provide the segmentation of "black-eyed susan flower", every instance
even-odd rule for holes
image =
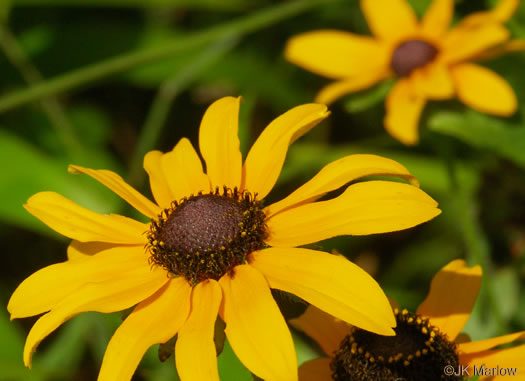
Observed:
[[[270,292],[270,287],[292,293],[347,322],[378,334],[392,335],[395,320],[387,299],[376,282],[362,270],[340,256],[296,247],[339,235],[351,234],[362,235],[405,229],[429,220],[440,213],[436,202],[415,185],[385,181],[371,181],[350,185],[340,196],[324,201],[315,200],[357,178],[372,175],[395,176],[417,182],[405,168],[392,160],[370,155],[351,155],[328,164],[310,181],[282,200],[263,208],[262,201],[276,183],[289,145],[328,115],[327,107],[318,103],[298,106],[274,120],[261,134],[242,163],[238,137],[239,98],[225,97],[213,103],[205,113],[200,127],[199,148],[207,168],[204,172],[201,160],[189,141],[183,138],[170,153],[152,151],[145,156],[144,165],[156,203],[151,202],[110,171],[71,166],[71,172],[87,174],[109,188],[151,220],[148,225],[116,214],[104,215],[88,210],[53,192],[38,193],[29,199],[25,208],[51,228],[73,240],[68,249],[68,261],[46,267],[27,278],[14,292],[7,307],[13,319],[45,313],[35,324],[28,335],[24,351],[24,363],[30,367],[32,354],[43,339],[71,317],[85,311],[113,312],[136,306],[115,333],[108,345],[99,375],[99,381],[129,380],[146,350],[152,345],[167,342],[177,334],[174,359],[182,381],[219,380],[213,329],[218,315],[224,320],[226,335],[235,353],[248,369],[264,380],[297,380],[297,363],[291,334]]]
[[[460,333],[468,319],[478,294],[481,281],[481,270],[479,266],[467,267],[463,260],[454,260],[440,270],[432,280],[428,296],[414,313],[394,308],[397,323],[396,336],[381,336],[352,326],[310,305],[303,315],[291,323],[317,341],[328,357],[311,360],[299,368],[299,381],[328,381],[332,380],[373,381],[380,380],[385,381],[404,380],[408,381],[461,380],[478,375],[482,379],[491,376],[496,376],[490,380],[525,380],[525,369],[520,369],[525,353],[525,344],[503,349],[492,349],[503,344],[525,339],[525,331],[473,342]]]
[[[391,77],[398,79],[386,98],[385,128],[393,137],[406,144],[415,144],[418,140],[418,121],[427,100],[441,100],[455,97],[468,106],[481,112],[503,116],[513,115],[517,107],[516,97],[511,87],[497,73],[471,62],[483,56],[492,56],[524,47],[522,41],[508,43],[509,32],[503,25],[511,16],[519,4],[519,0],[500,0],[497,6],[489,11],[471,14],[449,30],[453,14],[453,0],[433,0],[420,22],[406,0],[361,0],[361,7],[374,37],[364,36],[337,30],[324,30],[309,32],[295,36],[288,41],[285,52],[286,58],[293,63],[317,74],[337,80],[321,90],[315,101],[328,104],[346,94],[362,90]],[[502,46],[506,48],[493,49]]]

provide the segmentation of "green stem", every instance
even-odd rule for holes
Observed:
[[[69,72],[25,90],[21,90],[0,98],[0,112],[4,111],[41,98],[83,86],[89,85],[103,77],[125,71],[137,66],[162,59],[182,52],[189,49],[196,48],[215,41],[239,35],[243,35],[271,25],[319,5],[325,5],[329,0],[297,0],[291,2],[287,2],[258,11],[245,17],[200,31],[192,33],[169,42],[162,46],[125,54],[105,61]]]
[[[82,156],[83,148],[74,131],[73,127],[69,121],[66,113],[56,98],[52,97],[41,99],[40,105],[47,116],[65,150],[72,159],[77,159]],[[0,46],[11,63],[18,71],[28,85],[35,86],[43,82],[43,78],[41,74],[35,66],[31,62],[16,39],[5,25],[0,24]]]
[[[144,173],[142,170],[142,161],[145,154],[152,149],[153,149],[157,142],[176,96],[188,86],[199,74],[227,52],[232,49],[238,40],[229,38],[228,39],[219,41],[200,53],[183,68],[183,70],[167,80],[160,86],[151,106],[145,122],[138,140],[138,144],[130,163],[130,168],[128,178],[129,183],[136,186],[142,183]]]

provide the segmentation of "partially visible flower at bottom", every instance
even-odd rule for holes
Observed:
[[[270,287],[292,293],[331,314],[354,325],[379,334],[392,335],[395,320],[386,297],[374,279],[343,257],[297,247],[340,235],[365,235],[405,229],[429,220],[440,213],[436,202],[419,188],[413,176],[399,163],[375,155],[351,155],[328,164],[311,180],[282,200],[265,207],[261,203],[277,181],[289,146],[329,114],[325,105],[309,104],[296,107],[271,122],[251,148],[243,164],[237,135],[240,98],[225,97],[213,103],[204,114],[199,131],[200,152],[206,164],[206,174],[199,156],[187,139],[182,139],[170,153],[151,151],[144,157],[144,164],[157,205],[143,196],[111,171],[71,166],[71,172],[87,174],[108,187],[152,221],[146,224],[118,215],[104,215],[88,210],[53,192],[38,193],[29,199],[24,208],[51,228],[73,240],[68,249],[68,261],[46,267],[27,278],[13,293],[8,306],[12,319],[42,314],[29,333],[24,350],[24,363],[30,367],[33,352],[41,341],[68,319],[84,311],[113,312],[136,306],[115,333],[107,346],[98,381],[129,380],[147,349],[153,345],[167,342],[177,335],[175,350],[176,365],[182,381],[211,381],[219,379],[214,340],[214,328],[218,314],[226,324],[225,333],[236,355],[251,372],[266,380],[297,381],[297,362],[291,334],[270,292]],[[317,199],[362,177],[371,175],[402,177],[415,185],[386,181],[369,181],[349,185],[341,195],[321,202]]]
[[[454,260],[440,270],[432,281],[429,293],[415,313],[394,308],[397,322],[396,336],[380,336],[352,326],[310,305],[300,318],[290,320],[292,325],[303,331],[317,342],[328,357],[314,359],[302,364],[299,370],[299,381],[378,381],[393,381],[397,380],[416,381],[463,380],[476,375],[496,381],[513,380],[525,380],[525,369],[522,365],[525,357],[525,344],[503,349],[492,349],[518,340],[525,340],[525,331],[473,342],[464,334],[460,333],[468,319],[478,294],[481,282],[481,266],[467,267],[463,260]]]

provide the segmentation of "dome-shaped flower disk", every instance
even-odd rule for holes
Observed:
[[[175,360],[182,381],[219,380],[214,340],[214,327],[218,314],[225,321],[226,335],[236,355],[250,371],[265,380],[297,381],[297,363],[291,334],[270,292],[270,287],[292,293],[344,321],[381,335],[392,335],[395,320],[387,299],[372,277],[344,257],[297,247],[340,235],[366,235],[406,229],[430,220],[440,213],[436,202],[419,188],[413,176],[399,163],[375,155],[351,155],[328,164],[313,178],[284,199],[263,208],[261,202],[274,186],[282,168],[289,145],[329,115],[325,105],[308,104],[295,107],[270,123],[252,146],[243,164],[237,135],[240,98],[225,97],[212,104],[205,113],[200,126],[199,145],[207,170],[189,141],[183,138],[168,154],[153,150],[145,156],[144,163],[156,204],[144,197],[111,171],[71,166],[70,172],[87,174],[106,186],[151,220],[148,225],[116,214],[104,215],[88,210],[53,192],[42,192],[31,197],[25,206],[28,211],[56,231],[72,239],[66,262],[51,265],[31,275],[14,292],[7,307],[13,319],[42,314],[29,333],[24,350],[24,363],[30,367],[32,354],[43,339],[71,317],[86,311],[113,312],[136,306],[115,333],[108,345],[98,379],[102,381],[130,380],[146,349],[153,345],[167,342],[176,335]],[[352,184],[339,196],[321,202],[316,199],[357,179],[371,175],[392,176],[408,180],[412,184],[386,181],[370,181]]]
[[[413,10],[406,0],[361,0],[361,7],[373,37],[359,35],[337,30],[320,30],[297,35],[288,41],[284,55],[289,61],[310,71],[336,81],[323,88],[317,96],[316,101],[328,104],[346,94],[363,90],[391,77],[398,79],[386,99],[385,129],[395,138],[405,144],[412,145],[418,143],[418,121],[427,100],[442,100],[456,97],[466,105],[481,112],[507,117],[516,111],[517,101],[514,92],[504,79],[494,72],[471,62],[478,59],[487,58],[510,51],[525,50],[525,41],[509,41],[509,32],[503,25],[511,16],[519,5],[519,0],[500,0],[494,9],[469,15],[449,30],[453,14],[453,0],[432,0],[422,20],[418,20]]]
[[[310,305],[302,316],[291,321],[292,325],[303,331],[318,343],[328,357],[313,359],[301,365],[299,372],[299,381],[324,381],[339,380],[341,373],[354,372],[349,379],[361,381],[380,379],[384,381],[403,379],[408,381],[419,380],[463,380],[454,375],[445,374],[445,367],[451,366],[455,373],[463,371],[464,380],[474,375],[475,367],[479,370],[483,364],[486,369],[516,369],[515,375],[493,371],[491,381],[525,380],[525,370],[522,366],[525,355],[525,345],[521,345],[499,349],[493,348],[513,342],[525,340],[525,331],[479,341],[470,341],[466,335],[460,333],[469,318],[480,288],[482,271],[480,266],[468,267],[463,260],[454,260],[445,266],[436,274],[431,283],[429,293],[415,314],[394,307],[397,322],[396,335],[388,337],[374,335],[356,328]],[[367,375],[359,374],[359,367],[367,363]],[[373,377],[375,374],[385,370],[387,375],[382,378]],[[480,379],[485,379],[491,374],[486,372]],[[423,377],[416,372],[425,372]],[[371,339],[370,336],[376,336],[377,340]]]

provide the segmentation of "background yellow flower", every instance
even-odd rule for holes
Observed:
[[[286,58],[293,63],[313,72],[337,80],[319,92],[316,101],[327,104],[346,94],[362,90],[393,76],[398,80],[387,96],[386,103],[385,129],[394,137],[405,144],[414,144],[418,142],[418,126],[420,117],[427,100],[442,100],[454,97],[473,109],[495,115],[508,116],[516,112],[517,102],[513,89],[498,74],[484,67],[471,63],[487,54],[496,55],[495,47],[499,47],[498,53],[522,48],[522,42],[513,42],[504,49],[500,48],[511,36],[503,25],[511,16],[519,4],[519,0],[500,0],[497,6],[490,11],[471,14],[449,29],[452,20],[454,0],[433,0],[421,21],[417,20],[415,13],[406,0],[361,0],[361,7],[373,36],[369,37],[337,30],[324,30],[309,32],[295,36],[288,41],[285,51]]]

